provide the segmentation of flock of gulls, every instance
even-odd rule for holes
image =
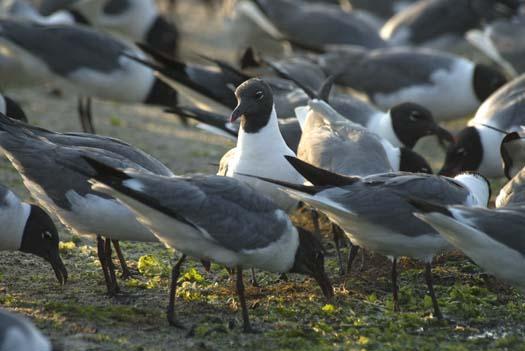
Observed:
[[[65,284],[69,275],[59,255],[59,238],[54,219],[78,235],[96,238],[97,251],[109,296],[120,292],[112,257],[114,249],[125,277],[130,274],[118,241],[161,242],[178,254],[172,271],[167,318],[171,325],[183,328],[174,311],[177,281],[187,258],[199,259],[208,270],[212,261],[226,267],[235,276],[245,332],[252,332],[244,290],[243,269],[254,269],[279,273],[296,273],[312,277],[328,300],[335,295],[323,263],[325,252],[319,230],[319,214],[325,215],[332,224],[340,272],[348,275],[360,247],[391,258],[394,310],[399,310],[396,264],[401,256],[416,259],[425,263],[424,277],[433,303],[433,318],[443,319],[433,287],[431,265],[434,255],[457,248],[484,270],[517,287],[525,289],[525,195],[525,144],[523,135],[525,122],[525,41],[525,14],[519,0],[422,0],[340,1],[238,0],[231,4],[237,16],[245,17],[257,33],[287,44],[288,54],[276,58],[250,47],[239,53],[236,64],[199,52],[199,64],[179,58],[180,42],[176,23],[164,18],[154,0],[44,0],[36,4],[24,0],[2,1],[4,16],[0,21],[0,79],[3,91],[49,83],[76,92],[82,133],[60,133],[32,125],[23,110],[7,95],[0,100],[0,148],[20,176],[36,204],[23,203],[9,188],[0,186],[1,249],[34,253],[50,263],[59,283]],[[236,146],[222,157],[217,175],[178,175],[153,156],[123,141],[96,134],[91,109],[92,99],[157,106],[200,128],[236,141]],[[0,309],[0,350],[51,350],[50,342],[26,319]],[[418,140],[434,135],[447,156],[437,175],[423,156],[413,150]],[[447,49],[462,40],[486,55],[492,64],[481,64]],[[288,216],[300,207],[309,208],[314,231],[296,226]],[[474,115],[459,133],[452,134],[437,123]],[[508,178],[493,207],[489,207],[491,192],[488,178]],[[349,257],[344,261],[338,246],[349,240]],[[209,0],[208,6],[225,5]]]

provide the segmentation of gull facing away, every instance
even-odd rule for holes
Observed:
[[[462,251],[477,264],[489,273],[507,281],[525,291],[525,241],[523,230],[525,226],[525,206],[512,206],[493,209],[474,207],[437,205],[413,198],[411,202],[416,208],[415,216],[429,224],[453,245]]]
[[[284,211],[243,182],[227,177],[198,175],[186,177],[166,177],[129,170],[121,170],[91,158],[84,157],[93,170],[87,170],[68,163],[68,167],[77,170],[93,179],[93,189],[117,198],[130,209],[143,224],[152,230],[162,243],[184,253],[173,267],[169,303],[167,313],[168,320],[171,325],[183,327],[174,317],[174,302],[180,269],[187,256],[213,261],[231,268],[236,268],[237,274],[236,286],[243,313],[243,330],[248,333],[253,330],[250,323],[245,298],[242,272],[244,268],[257,268],[273,272],[288,272],[310,275],[316,280],[327,298],[333,297],[332,287],[325,273],[323,249],[320,242],[312,233],[294,226]]]
[[[394,309],[399,310],[396,266],[398,257],[408,256],[425,262],[425,277],[433,303],[434,313],[437,318],[442,318],[438,303],[434,293],[431,270],[432,258],[438,253],[450,248],[450,244],[428,225],[413,216],[415,208],[406,201],[410,197],[428,198],[443,204],[461,204],[471,206],[486,206],[490,195],[489,185],[484,177],[473,174],[463,174],[454,179],[432,175],[403,173],[403,172],[381,174],[364,177],[351,177],[339,175],[313,166],[294,157],[285,157],[313,186],[288,183],[266,178],[260,178],[280,186],[291,195],[326,214],[329,219],[341,227],[351,242],[359,246],[384,255],[392,259],[392,274]]]

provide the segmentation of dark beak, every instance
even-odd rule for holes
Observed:
[[[329,300],[333,298],[334,294],[332,285],[328,277],[324,271],[324,268],[323,271],[314,273],[313,276],[315,280],[316,280],[320,287],[323,293],[327,300]]]
[[[49,255],[48,261],[49,261],[55,273],[56,277],[60,284],[60,285],[64,285],[67,281],[68,276],[68,272],[67,271],[57,250],[57,251],[51,252]]]
[[[441,145],[446,145],[446,142],[450,144],[453,144],[455,140],[453,135],[447,130],[443,128],[436,124],[434,129],[433,132],[438,138]]]
[[[232,123],[236,121],[238,119],[245,113],[243,105],[239,101],[239,103],[236,108],[235,108],[231,114],[230,119],[230,123]]]

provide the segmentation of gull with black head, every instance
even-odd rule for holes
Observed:
[[[435,120],[440,121],[461,118],[475,111],[493,92],[507,82],[505,76],[496,69],[486,65],[478,64],[464,58],[434,50],[404,47],[369,50],[357,47],[350,47],[320,55],[317,61],[328,75],[337,75],[336,83],[346,86],[366,94],[369,100],[381,108],[386,110],[405,102],[417,103],[430,111]]]
[[[274,105],[272,91],[268,84],[260,79],[254,78],[243,83],[237,88],[235,94],[238,100],[238,105],[232,113],[230,123],[240,119],[240,128],[235,151],[228,152],[221,160],[221,166],[220,175],[236,178],[247,182],[262,194],[268,197],[276,203],[278,207],[288,212],[295,210],[299,202],[280,191],[273,185],[255,179],[242,176],[241,173],[263,176],[294,183],[302,183],[305,179],[282,157],[286,155],[295,156],[294,152],[287,146],[280,132]]]
[[[504,168],[500,149],[501,143],[508,133],[522,131],[525,124],[525,105],[523,101],[525,94],[525,75],[522,75],[500,88],[487,100],[480,106],[475,115],[468,123],[467,127],[460,131],[456,137],[456,141],[447,151],[445,162],[439,174],[454,175],[464,171],[476,171],[487,177],[504,177]]]
[[[0,238],[0,250],[11,251],[19,251],[39,256],[51,264],[56,277],[60,284],[64,284],[67,280],[68,274],[59,254],[59,237],[58,232],[51,217],[40,207],[36,205],[23,202],[10,190],[4,186],[0,184],[0,218],[2,225],[2,235]]]
[[[167,246],[182,252],[182,256],[173,267],[167,318],[171,325],[183,327],[174,317],[174,302],[179,274],[186,256],[213,261],[237,270],[236,286],[242,309],[244,332],[253,332],[249,318],[245,298],[242,272],[244,268],[257,268],[273,272],[288,272],[310,275],[316,280],[327,298],[333,297],[333,290],[324,270],[324,257],[322,245],[312,233],[294,226],[286,214],[272,202],[244,183],[227,177],[198,175],[185,177],[165,177],[128,170],[117,169],[105,163],[86,157],[85,160],[93,169],[77,168],[75,164],[68,163],[68,167],[92,178],[94,182],[93,188],[119,200]]]
[[[143,152],[115,139],[83,134],[56,134],[36,127],[24,128],[22,124],[14,121],[4,116],[0,116],[0,128],[1,132],[0,147],[23,178],[24,184],[36,200],[50,212],[56,215],[64,225],[79,235],[97,238],[97,250],[108,293],[114,295],[119,292],[112,259],[111,241],[116,246],[117,240],[149,242],[158,241],[151,231],[137,221],[132,212],[115,199],[101,193],[92,190],[88,182],[88,178],[63,166],[62,162],[68,161],[76,164],[78,168],[88,167],[81,157],[83,155],[104,159],[107,163],[111,162],[117,166],[133,168],[141,171],[161,174],[168,177],[174,174],[158,161]],[[119,257],[122,263],[124,257]]]
[[[94,132],[89,97],[96,97],[106,100],[127,103],[139,103],[149,105],[171,107],[177,102],[177,91],[156,77],[153,70],[128,57],[129,55],[144,56],[137,48],[127,46],[115,38],[82,26],[44,25],[1,19],[0,24],[0,47],[14,54],[18,59],[18,70],[2,70],[1,78],[5,87],[15,85],[22,81],[31,85],[54,82],[76,92],[81,96],[88,97],[79,100],[79,113],[84,131]]]
[[[334,93],[330,95],[331,87],[339,74],[333,75],[324,80],[316,91],[305,84],[289,72],[288,66],[292,66],[292,62],[286,66],[269,63],[282,78],[291,80],[307,94],[310,99],[321,99],[325,101],[349,121],[359,124],[385,139],[396,147],[404,147],[412,149],[421,138],[431,135],[436,135],[441,143],[453,141],[453,137],[448,131],[437,124],[429,110],[415,103],[404,102],[392,107],[386,112],[382,111],[371,104],[349,94]],[[304,119],[307,108],[299,105],[295,110],[296,116]]]

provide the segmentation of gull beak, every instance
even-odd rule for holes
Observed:
[[[68,277],[68,273],[57,250],[56,252],[51,252],[49,255],[48,261],[49,261],[52,267],[58,281],[59,281],[60,285],[64,285],[67,281]]]

